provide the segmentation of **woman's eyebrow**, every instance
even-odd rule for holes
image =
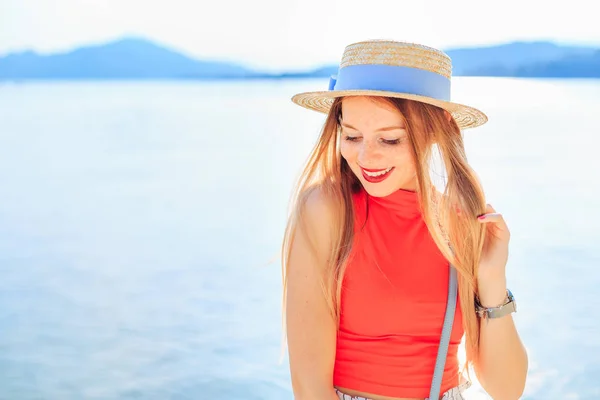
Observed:
[[[385,127],[375,130],[375,132],[379,132],[395,130],[402,130],[406,129],[402,126],[391,126],[389,127]],[[347,123],[342,122],[342,127],[353,130],[358,131],[358,129]]]

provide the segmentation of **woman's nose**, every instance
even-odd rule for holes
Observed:
[[[359,150],[358,159],[359,163],[363,166],[367,168],[371,165],[372,166],[381,156],[380,152],[377,148],[376,144],[371,141],[363,141]]]

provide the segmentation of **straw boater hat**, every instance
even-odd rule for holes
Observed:
[[[488,119],[484,113],[472,107],[456,103],[450,101],[452,64],[449,56],[440,50],[413,43],[375,40],[351,44],[346,47],[339,68],[337,76],[330,79],[328,91],[309,92],[297,94],[292,98],[293,102],[303,107],[325,113],[328,112],[335,98],[356,95],[380,96],[409,99],[437,106],[450,112],[461,129],[473,128],[484,124]]]

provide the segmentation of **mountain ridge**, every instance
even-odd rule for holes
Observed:
[[[10,53],[0,57],[0,80],[107,79],[271,79],[328,77],[337,73],[337,65],[332,64],[305,71],[270,73],[249,68],[239,63],[195,58],[164,45],[138,37],[126,37],[109,42],[83,46],[71,50],[48,54],[41,54],[31,50]],[[551,42],[534,41],[530,42],[514,42],[497,45],[443,50],[453,59],[453,76],[487,76],[520,77],[600,78],[600,48],[557,44]]]

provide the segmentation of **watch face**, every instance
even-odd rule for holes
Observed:
[[[488,309],[488,310],[487,314],[489,318],[500,318],[511,313],[516,312],[516,303],[513,298],[507,303],[500,308],[492,309]]]
[[[503,311],[503,315],[506,315],[516,311],[516,304],[511,298],[511,302],[506,305],[502,310]]]
[[[495,308],[483,308],[478,302],[476,297],[476,304],[477,308],[476,311],[479,316],[485,318],[485,317],[492,318],[499,318],[509,314],[517,311],[516,304],[514,297],[511,292],[507,288],[507,292],[508,300],[502,306]]]

